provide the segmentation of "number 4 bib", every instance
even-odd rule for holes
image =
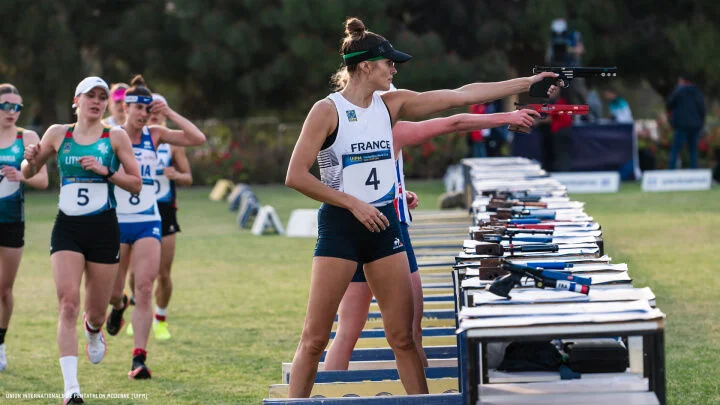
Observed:
[[[395,181],[396,177],[393,159],[389,150],[380,150],[382,151],[354,154],[345,154],[342,158],[343,168],[342,173],[344,192],[370,204],[383,205],[394,200],[395,196]]]

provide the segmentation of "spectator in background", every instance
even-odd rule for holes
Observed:
[[[557,18],[551,22],[551,40],[546,55],[546,60],[549,64],[559,66],[581,66],[581,58],[584,52],[584,46],[580,32],[568,28],[568,24],[564,18]]]
[[[586,103],[589,107],[589,111],[587,115],[581,116],[585,120],[589,122],[598,122],[603,114],[603,105],[597,90],[589,79],[586,80],[587,89],[589,90],[587,96]]]
[[[569,28],[568,24],[565,18],[557,18],[551,22],[551,31],[550,42],[546,54],[546,62],[551,66],[576,67],[582,65],[582,56],[584,53],[584,46],[580,32]],[[568,104],[585,104],[588,94],[584,78],[576,78],[568,95]]]
[[[634,122],[631,109],[627,101],[622,97],[618,93],[614,88],[610,87],[605,89],[603,94],[605,99],[609,102],[608,109],[612,120],[617,123],[632,123]]]
[[[699,135],[704,128],[706,109],[702,93],[692,82],[689,74],[681,74],[676,87],[667,100],[666,107],[670,115],[670,122],[674,131],[670,156],[668,164],[668,169],[672,170],[676,168],[678,155],[683,150],[683,145],[687,144],[690,168],[697,168],[698,146]]]
[[[477,130],[469,132],[468,138],[468,142],[471,157],[478,158],[487,157],[487,151],[484,138],[490,135],[490,129],[485,129],[483,130]],[[474,104],[469,107],[469,112],[472,114],[486,114],[486,104]]]

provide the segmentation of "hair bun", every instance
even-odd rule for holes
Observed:
[[[367,31],[367,29],[363,22],[359,18],[351,17],[346,20],[345,25],[345,34],[350,37],[362,37]]]
[[[134,87],[138,87],[141,86],[146,87],[146,84],[142,76],[142,75],[137,74],[139,75],[134,76],[130,83],[130,85]]]

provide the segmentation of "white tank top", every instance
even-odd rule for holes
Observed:
[[[158,202],[170,203],[174,202],[174,185],[172,181],[168,179],[164,173],[164,169],[172,166],[172,153],[170,145],[162,142],[157,148],[157,161],[155,185],[155,189],[156,197]]]
[[[147,126],[142,128],[142,133],[140,143],[133,145],[133,151],[136,159],[139,165],[142,182],[142,188],[140,194],[132,194],[127,191],[120,188],[115,188],[115,195],[117,203],[117,217],[119,223],[133,223],[146,222],[160,220],[159,211],[157,205],[155,193],[155,181],[157,162],[157,156],[150,132]]]
[[[370,106],[364,109],[349,102],[340,93],[333,93],[327,97],[334,102],[338,115],[337,136],[332,144],[318,153],[318,161],[322,183],[378,207],[391,203],[395,200],[397,191],[397,180],[392,138],[391,120],[389,112],[380,95],[374,94]]]

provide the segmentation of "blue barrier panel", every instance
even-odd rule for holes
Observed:
[[[455,328],[445,327],[433,327],[429,328],[423,328],[422,332],[422,336],[426,337],[435,336],[450,336],[455,334]],[[385,337],[385,331],[382,329],[373,329],[369,330],[363,330],[361,333],[360,338],[380,338]],[[336,333],[334,330],[331,334],[331,339],[335,338]]]
[[[386,360],[394,360],[394,354],[390,348],[375,349],[356,349],[352,351],[350,361],[363,361]],[[458,353],[457,346],[432,346],[424,348],[426,355],[429,359],[450,358],[456,358]],[[325,351],[321,357],[320,361],[323,362],[327,353]]]
[[[383,369],[379,370],[368,370],[318,371],[316,377],[315,383],[357,382],[368,381],[399,380],[400,378],[397,369]],[[433,367],[425,369],[427,379],[448,378],[458,378],[458,367]]]

